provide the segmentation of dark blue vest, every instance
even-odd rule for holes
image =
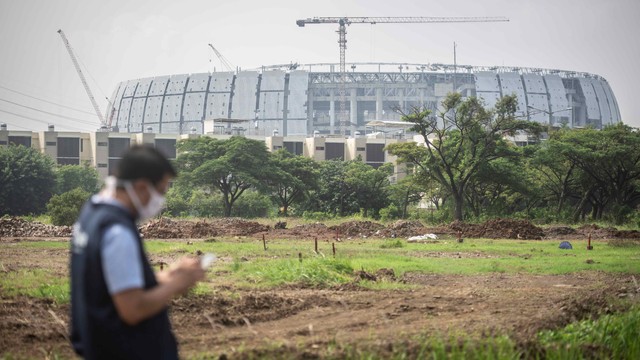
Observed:
[[[176,340],[172,332],[166,309],[134,326],[127,325],[120,318],[110,295],[103,275],[101,253],[101,244],[104,231],[109,225],[117,223],[130,228],[137,237],[143,271],[145,289],[153,288],[157,283],[154,273],[145,254],[135,221],[129,212],[124,209],[114,205],[100,203],[96,204],[89,200],[83,207],[78,221],[75,226],[71,246],[71,340],[75,351],[87,359],[178,359]]]

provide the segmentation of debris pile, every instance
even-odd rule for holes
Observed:
[[[329,231],[330,230],[334,232],[338,231],[341,237],[368,237],[374,234],[379,230],[384,229],[384,225],[369,221],[348,221],[350,222],[345,222],[338,225],[329,227]]]
[[[67,226],[59,226],[49,225],[38,222],[32,222],[16,217],[5,217],[0,217],[0,237],[70,237],[72,232],[71,227]]]
[[[456,232],[461,231],[463,236],[469,238],[492,238],[515,239],[523,239],[538,240],[542,239],[545,235],[544,231],[527,220],[503,219],[491,219],[482,224],[467,224],[459,222],[455,222],[449,225],[450,229]]]
[[[398,220],[388,226],[377,234],[382,237],[407,237],[422,234],[429,232],[420,221],[414,221]]]
[[[217,219],[212,221],[199,221],[173,220],[165,217],[152,220],[140,227],[140,231],[145,238],[167,239],[176,238],[202,238],[216,236],[242,236],[249,235],[270,230],[269,226],[250,221],[234,218]]]

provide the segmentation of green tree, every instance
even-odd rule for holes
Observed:
[[[390,185],[389,189],[391,201],[396,204],[397,207],[400,211],[400,216],[403,218],[407,218],[408,212],[408,206],[412,204],[416,204],[421,201],[424,196],[425,196],[424,187],[416,181],[416,177],[412,175],[408,175],[395,184]]]
[[[18,215],[37,214],[42,213],[55,188],[54,162],[51,158],[39,152],[35,149],[12,145],[0,147],[0,214]]]
[[[640,190],[637,185],[640,175],[640,133],[621,123],[614,125],[608,126],[601,130],[588,129],[559,132],[548,141],[555,152],[571,165],[583,171],[578,180],[581,196],[573,216],[576,220],[590,208],[594,219],[601,219],[608,209],[616,222],[622,222],[625,218],[640,201]]]
[[[502,137],[506,134],[514,134],[521,129],[537,134],[540,130],[540,125],[517,119],[514,115],[517,109],[517,100],[515,96],[506,96],[500,99],[493,110],[486,110],[481,101],[474,97],[463,99],[460,94],[454,93],[448,95],[442,103],[443,110],[437,117],[432,117],[430,110],[417,108],[411,113],[403,116],[403,120],[413,124],[410,130],[418,133],[424,138],[426,146],[416,150],[417,144],[392,144],[388,146],[390,153],[398,156],[400,161],[409,162],[419,169],[421,174],[437,181],[451,196],[454,203],[454,220],[464,220],[465,193],[472,178],[485,164],[499,158],[516,155],[512,147]]]
[[[178,145],[179,154],[177,161],[182,176],[188,184],[209,191],[216,191],[221,192],[225,210],[224,216],[231,216],[233,206],[237,199],[247,190],[251,188],[261,190],[265,188],[268,181],[273,178],[275,171],[270,159],[270,155],[266,148],[264,142],[249,139],[244,137],[235,136],[225,140],[221,140],[209,137],[183,140]]]
[[[47,204],[47,210],[53,224],[56,225],[63,225],[70,226],[76,221],[83,205],[92,194],[81,188],[77,188],[70,191],[58,195],[54,195]]]
[[[89,193],[94,193],[98,191],[99,176],[97,170],[87,164],[83,165],[64,165],[56,167],[56,181],[57,183],[56,194],[61,194],[72,190],[76,188],[80,188]]]
[[[360,158],[356,160],[347,162],[346,181],[347,188],[356,195],[357,205],[365,217],[369,216],[371,210],[374,216],[378,215],[379,210],[390,204],[388,187],[390,186],[389,178],[393,173],[393,165],[390,163],[386,163],[379,167],[375,168],[362,162]]]
[[[318,210],[333,215],[344,216],[355,213],[359,211],[358,200],[356,193],[350,188],[347,179],[347,174],[349,162],[340,160],[332,160],[320,162],[319,175],[318,174],[319,188],[313,195],[310,205],[311,210]]]
[[[287,216],[289,208],[292,204],[301,202],[308,199],[310,192],[316,190],[318,186],[318,164],[313,160],[306,157],[294,155],[283,149],[274,152],[272,157],[275,166],[277,170],[274,177],[269,185],[274,202],[279,205],[279,211],[282,215]]]

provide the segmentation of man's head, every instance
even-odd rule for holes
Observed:
[[[162,208],[163,198],[169,187],[169,181],[176,176],[176,171],[168,160],[157,150],[151,146],[143,145],[134,145],[126,152],[118,163],[115,173],[117,180],[118,188],[123,188],[126,192],[137,217],[144,218],[154,216],[158,206]]]

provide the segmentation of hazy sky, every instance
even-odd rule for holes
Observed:
[[[505,16],[511,20],[507,23],[430,24],[356,24],[347,28],[347,62],[453,63],[453,41],[457,43],[458,64],[499,65],[564,69],[599,74],[608,80],[618,101],[624,122],[640,128],[640,109],[636,95],[640,87],[640,0],[459,0],[455,1],[409,0],[326,0],[318,1],[288,0],[235,0],[231,1],[199,0],[0,0],[0,120],[15,130],[45,130],[48,122],[61,131],[94,131],[100,124],[57,31],[63,29],[82,64],[91,87],[103,112],[117,84],[125,80],[171,74],[208,72],[221,66],[207,44],[212,43],[233,65],[247,69],[272,64],[338,62],[337,26],[331,25],[312,25],[300,29],[294,20],[318,16]]]

